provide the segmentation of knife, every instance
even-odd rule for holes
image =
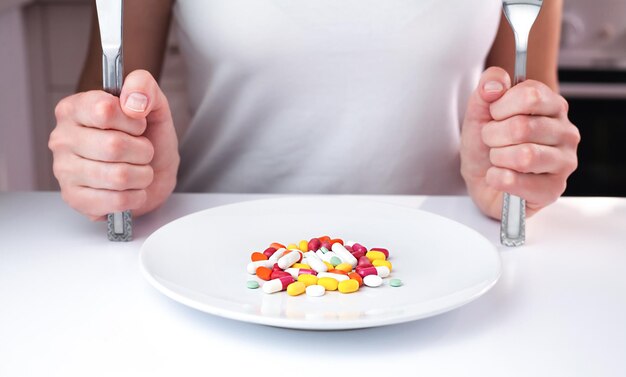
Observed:
[[[122,88],[123,74],[122,33],[123,7],[123,0],[96,0],[96,4],[102,48],[102,54],[103,90],[111,94],[119,97]],[[132,240],[132,216],[130,210],[122,212],[109,213],[107,216],[107,233],[109,241],[126,242]]]

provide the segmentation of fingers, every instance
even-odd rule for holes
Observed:
[[[566,182],[561,175],[547,174],[526,174],[515,172],[511,170],[497,167],[493,167],[488,170],[485,178],[487,183],[493,188],[498,191],[507,192],[525,199],[528,205],[534,208],[542,208],[557,200],[565,190],[566,186]]]
[[[103,91],[95,90],[76,94],[60,101],[55,110],[57,121],[60,125],[75,124],[87,127],[105,130],[116,130],[124,132],[128,134],[137,136],[143,134],[146,128],[146,123],[145,119],[133,119],[126,116],[120,107],[118,98]]]
[[[114,190],[118,191],[138,189],[145,189],[152,183],[154,176],[152,168],[148,165],[135,165],[123,163],[107,163],[82,159],[78,160],[75,167],[77,174],[72,178],[67,181],[75,185],[88,187],[98,189]]]
[[[73,153],[86,159],[107,162],[125,162],[131,164],[143,165],[151,163],[154,153],[154,149],[151,143],[146,137],[140,136],[131,136],[123,132],[112,130],[107,131],[82,127],[76,127],[73,131],[76,142],[71,144],[70,148]]]
[[[117,212],[121,212],[127,210],[134,210],[142,207],[146,201],[147,195],[145,190],[111,191],[78,186],[72,187],[62,187],[61,193],[64,200],[73,208],[78,210],[93,220],[99,220],[108,213]]]
[[[501,121],[492,121],[486,124],[482,130],[482,139],[485,144],[490,147],[502,147],[512,145],[527,143],[534,143],[552,146],[565,145],[574,145],[578,144],[580,137],[577,129],[568,122],[565,125],[561,120],[553,118],[541,116],[516,115]]]
[[[96,189],[100,189],[115,190],[119,191],[137,189],[145,189],[152,183],[154,176],[153,170],[150,165],[136,165],[124,163],[111,163],[89,160],[78,157],[74,155],[67,155],[55,160],[53,166],[53,170],[56,178],[65,185],[90,187]]]
[[[503,120],[516,115],[536,115],[552,117],[560,117],[566,114],[568,108],[567,101],[562,97],[554,92],[546,85],[540,82],[532,80],[527,80],[517,85],[509,90],[500,98],[490,105],[490,114],[494,120]]]
[[[509,169],[521,173],[525,173],[540,174],[545,173],[569,175],[576,169],[577,161],[575,152],[550,146],[529,143],[527,144],[521,144],[498,148],[491,148],[489,157],[491,164],[497,167]]]
[[[71,120],[75,123],[88,127],[106,130],[116,130],[137,136],[141,135],[146,131],[147,118],[151,117],[152,123],[157,122],[161,119],[171,119],[169,108],[167,101],[158,84],[149,72],[142,70],[137,70],[130,73],[126,78],[119,98],[100,90],[96,90],[77,94],[60,101],[55,110],[58,122]]]

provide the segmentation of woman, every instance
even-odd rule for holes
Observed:
[[[80,92],[60,101],[56,109],[57,125],[48,142],[54,156],[54,171],[67,203],[95,221],[110,212],[132,209],[135,215],[145,214],[162,204],[175,188],[178,178],[180,191],[417,194],[455,194],[467,192],[484,214],[499,219],[503,191],[526,198],[528,217],[557,199],[564,191],[567,177],[575,170],[579,133],[567,118],[568,103],[558,94],[556,70],[562,0],[545,0],[529,43],[528,80],[512,88],[509,74],[514,70],[514,47],[512,33],[502,14],[500,0],[470,2],[463,0],[309,0],[217,0],[201,1],[136,0],[125,3],[125,82],[119,100],[100,90],[101,62],[97,27],[92,31],[91,45],[80,84]],[[180,44],[189,66],[191,104],[195,115],[179,150],[168,102],[157,83],[172,13],[178,18]]]

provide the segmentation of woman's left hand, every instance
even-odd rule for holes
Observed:
[[[566,100],[539,81],[527,80],[511,88],[509,74],[501,68],[491,67],[484,72],[477,88],[470,98],[462,128],[461,155],[461,172],[473,200],[484,213],[493,218],[500,218],[503,192],[519,196],[526,200],[526,215],[530,216],[542,208],[557,200],[565,190],[567,177],[577,168],[577,146],[580,140],[579,130],[568,120],[568,105]]]

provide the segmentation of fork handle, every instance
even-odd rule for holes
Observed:
[[[514,75],[514,80],[513,85],[516,85],[526,80],[526,76],[527,54],[527,48],[520,48],[516,50],[515,68]],[[518,44],[520,43],[515,43]]]
[[[119,96],[122,88],[123,72],[122,49],[111,51],[103,51],[103,89],[112,95]],[[127,242],[132,240],[132,216],[130,210],[125,210],[127,211],[111,213],[107,215],[107,236],[110,241],[123,242]]]
[[[506,246],[522,246],[525,242],[525,213],[526,201],[518,196],[512,195],[508,193],[503,193],[503,199],[500,235],[501,243]],[[514,86],[526,80],[526,74],[527,52],[526,46],[522,45],[520,41],[516,41],[516,56],[515,65]]]

